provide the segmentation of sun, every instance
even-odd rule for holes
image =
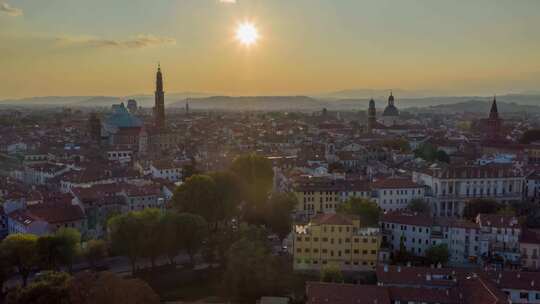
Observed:
[[[238,24],[238,25],[236,29],[236,39],[242,44],[246,46],[250,46],[254,44],[258,41],[259,37],[259,33],[257,28],[253,23],[249,22],[245,22]]]

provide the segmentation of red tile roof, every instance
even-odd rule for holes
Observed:
[[[324,214],[319,214],[312,219],[311,222],[312,222],[319,225],[352,225],[352,217],[337,213],[326,213]]]
[[[377,189],[386,189],[407,188],[420,188],[424,187],[420,185],[415,183],[411,180],[410,179],[398,178],[387,178],[389,179],[385,179],[378,181],[377,181],[372,184],[372,188]]]
[[[307,282],[306,286],[307,304],[375,304],[390,304],[391,302],[390,296],[387,288],[374,285],[355,285],[317,282]]]
[[[523,229],[520,238],[520,243],[533,244],[540,244],[540,230],[534,229]]]
[[[24,224],[27,225],[36,220],[41,220],[51,224],[55,224],[78,221],[83,220],[85,217],[83,210],[79,206],[68,203],[58,202],[60,203],[48,203],[29,206],[27,209],[23,209],[12,212],[9,216],[15,220]]]
[[[520,224],[517,217],[509,215],[485,214],[478,214],[476,221],[480,226],[492,227],[501,228],[520,228]]]
[[[529,290],[540,290],[540,272],[513,271],[492,271],[482,273],[485,278],[498,285],[499,288],[506,289]]]
[[[401,303],[407,303],[411,302],[420,303],[429,303],[450,304],[459,303],[459,293],[457,289],[453,288],[442,289],[432,288],[423,288],[401,287],[388,287],[390,295],[390,298],[394,301],[398,300]]]
[[[394,223],[398,224],[420,226],[426,226],[431,227],[434,222],[433,218],[426,214],[407,211],[388,211],[382,214],[382,222]]]

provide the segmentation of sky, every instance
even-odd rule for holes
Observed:
[[[452,1],[424,0],[142,0],[0,0],[0,99],[36,96],[103,95],[123,96],[153,93],[156,65],[161,62],[167,92],[198,92],[235,95],[262,95],[313,94],[350,89],[398,89],[431,91],[443,95],[488,95],[540,90],[540,0],[456,0]],[[260,37],[256,44],[246,47],[235,40],[235,29],[239,23],[250,21],[257,27]]]

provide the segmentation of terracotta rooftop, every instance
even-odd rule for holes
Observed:
[[[420,188],[424,187],[420,185],[415,183],[411,180],[410,179],[398,178],[387,178],[389,179],[385,179],[378,181],[377,181],[372,184],[372,188],[379,189],[386,189],[407,188]]]
[[[418,213],[414,212],[406,211],[388,211],[383,213],[381,222],[385,222],[407,225],[424,226],[432,226],[434,222],[433,218],[427,214]]]
[[[357,285],[315,282],[307,282],[306,286],[307,304],[388,304],[392,303],[390,297],[389,292],[387,288],[374,285]]]
[[[324,214],[319,214],[312,219],[311,222],[320,225],[352,225],[352,218],[348,216],[337,213],[326,213]]]
[[[520,228],[520,224],[517,217],[509,215],[485,214],[478,214],[476,221],[480,226],[492,227],[501,228]]]
[[[523,229],[520,237],[520,241],[521,243],[532,244],[540,244],[540,230],[534,229]]]

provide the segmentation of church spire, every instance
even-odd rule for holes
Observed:
[[[154,114],[155,126],[160,129],[165,127],[165,116],[164,101],[163,78],[160,65],[158,62],[158,67],[156,75],[156,84],[155,99]]]
[[[158,63],[158,67],[156,75],[156,92],[162,92],[163,90],[163,81],[162,74],[161,70],[160,63]]]
[[[499,119],[499,117],[497,105],[496,100],[496,96],[494,96],[493,101],[491,106],[489,118],[492,119]]]

